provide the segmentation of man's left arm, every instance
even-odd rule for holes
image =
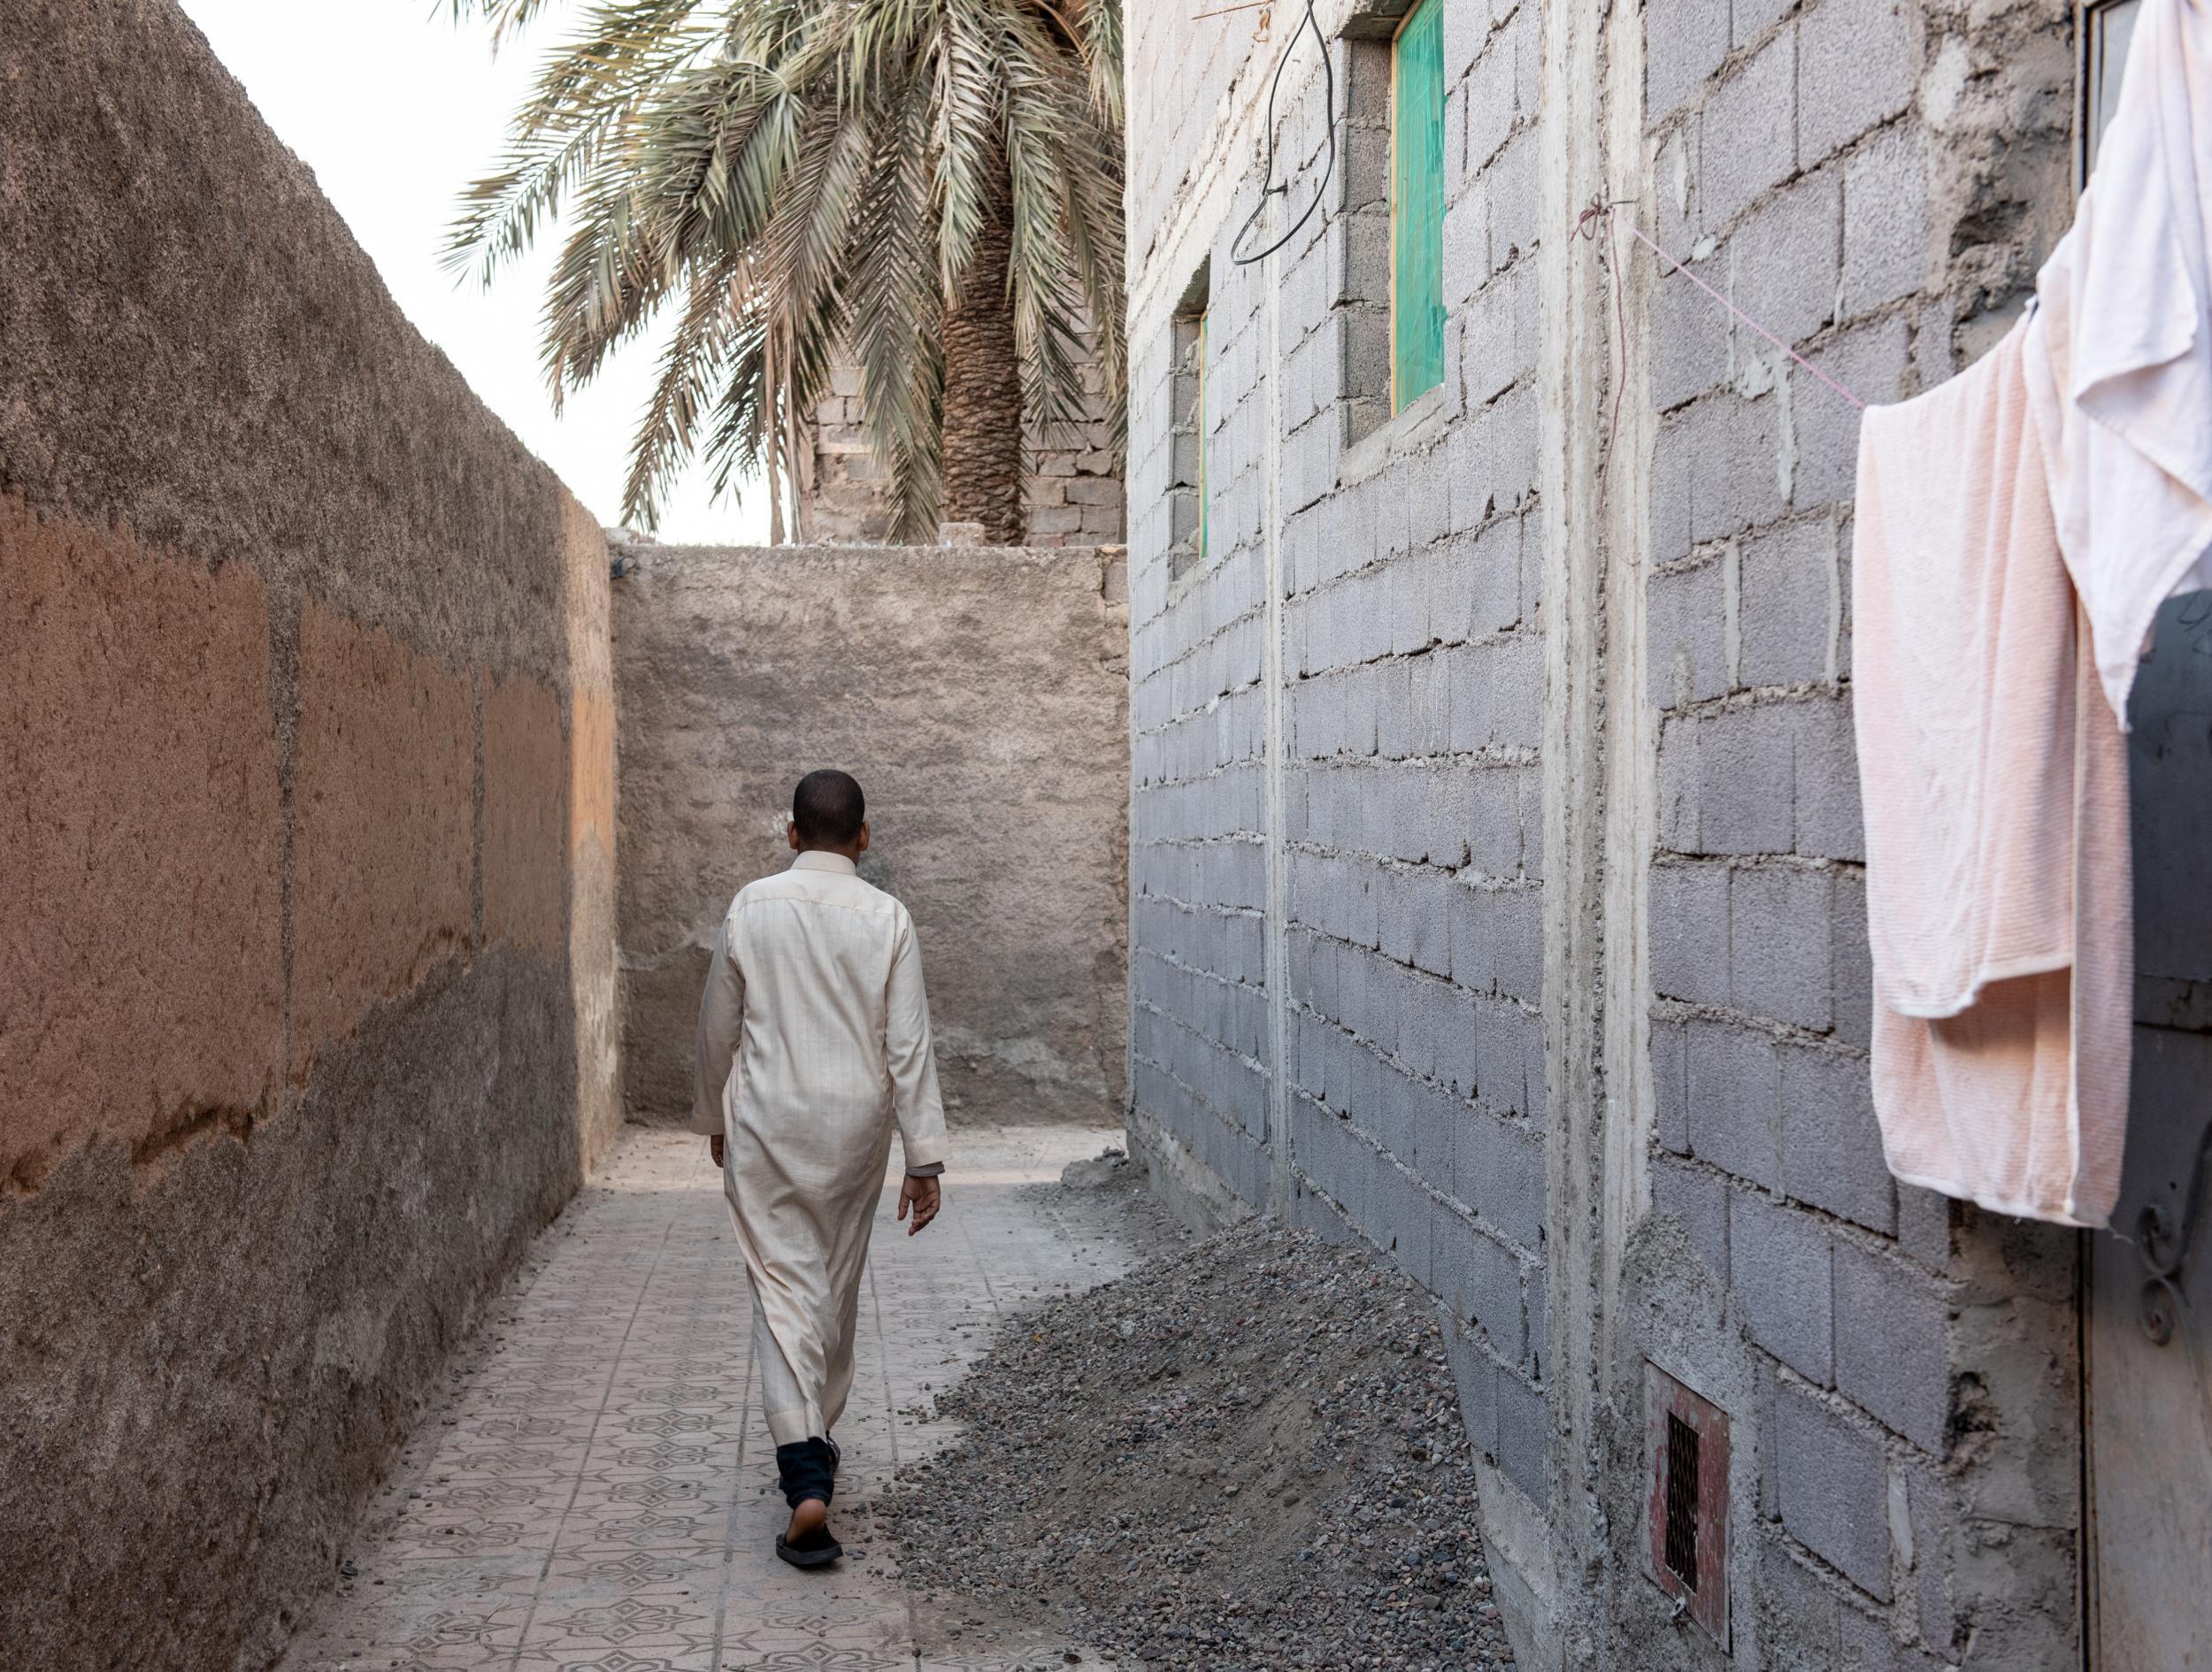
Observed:
[[[695,1095],[691,1130],[709,1137],[714,1161],[720,1165],[724,1131],[724,1096],[741,1038],[744,997],[744,977],[730,952],[727,919],[718,935],[702,1003],[695,1045]]]
[[[919,954],[910,919],[902,912],[887,991],[886,1050],[895,1117],[900,1131],[910,1192],[920,1182],[926,1181],[933,1213],[936,1188],[934,1175],[942,1173],[947,1150],[941,1101],[933,1055],[931,1025]]]

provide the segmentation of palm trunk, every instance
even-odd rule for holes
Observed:
[[[1021,487],[1023,438],[1020,367],[1017,357],[1013,308],[1008,283],[1010,250],[1011,183],[1002,158],[995,168],[974,254],[945,318],[942,447],[943,521],[980,523],[987,544],[1017,545],[1024,533]]]

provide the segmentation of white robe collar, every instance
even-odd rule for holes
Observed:
[[[818,850],[807,850],[797,855],[791,865],[791,870],[820,871],[846,876],[857,875],[857,867],[854,861],[841,855]]]

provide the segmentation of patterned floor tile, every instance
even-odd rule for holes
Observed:
[[[1110,1278],[1135,1262],[1136,1251],[1060,1233],[1043,1194],[1023,1189],[1099,1147],[1097,1132],[1015,1129],[963,1137],[945,1222],[954,1233],[907,1240],[882,1213],[863,1305],[853,1404],[838,1430],[847,1453],[833,1522],[851,1557],[832,1569],[803,1574],[773,1559],[773,1538],[784,1515],[751,1361],[751,1305],[717,1179],[695,1139],[635,1131],[540,1246],[517,1288],[494,1308],[484,1335],[433,1400],[433,1412],[354,1543],[357,1576],[321,1606],[291,1647],[280,1672],[1000,1672],[1042,1661],[996,1645],[917,1657],[913,1616],[864,1504],[898,1464],[945,1444],[958,1430],[930,1417],[932,1394],[986,1346],[1002,1309]],[[1085,1650],[1087,1672],[1111,1672],[1111,1662]]]

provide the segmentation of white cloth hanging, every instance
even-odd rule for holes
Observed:
[[[2096,177],[2081,197],[2074,224],[2040,272],[2025,352],[2028,384],[2044,446],[2059,545],[2093,626],[2100,679],[2124,730],[2129,691],[2155,612],[2168,596],[2212,585],[2212,0],[2144,0],[2131,38],[2117,108],[2101,139]]]
[[[2090,635],[2062,561],[2024,363],[2024,332],[2016,328],[1981,362],[1924,395],[1866,412],[1859,454],[1853,567],[1854,707],[1867,840],[1867,896],[1873,982],[1871,1089],[1887,1162],[1897,1177],[2006,1213],[2093,1227],[2108,1221],[2119,1181],[2128,1094],[2132,966],[2126,749],[2093,669]]]

